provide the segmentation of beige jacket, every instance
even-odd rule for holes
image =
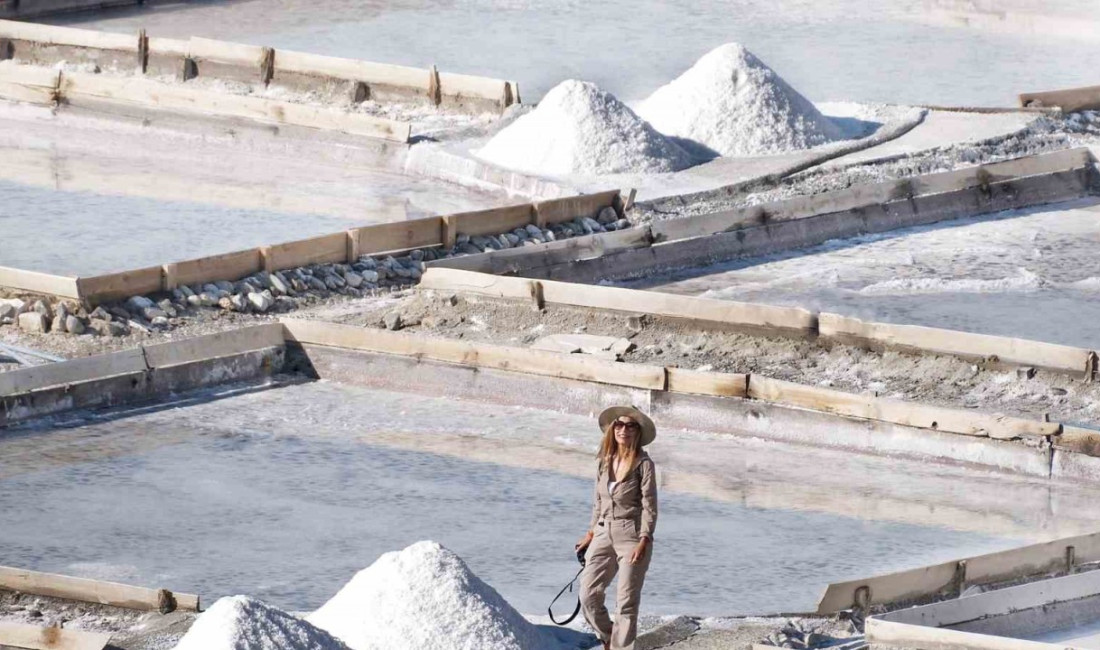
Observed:
[[[595,485],[593,509],[589,529],[593,531],[599,521],[622,520],[633,520],[639,537],[647,536],[652,539],[657,517],[657,489],[654,463],[646,452],[642,451],[634,469],[622,480],[617,483],[613,493],[608,492],[609,470],[601,461]]]

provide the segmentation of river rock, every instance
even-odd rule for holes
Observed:
[[[273,306],[275,301],[270,292],[266,291],[258,293],[252,293],[248,294],[248,300],[258,312],[265,312]]]
[[[404,325],[400,313],[394,312],[389,312],[383,318],[383,323],[386,328],[393,331],[400,330]]]
[[[21,330],[32,333],[46,333],[49,329],[49,321],[45,315],[36,311],[32,311],[19,314],[18,319],[18,325]]]
[[[618,220],[618,215],[613,207],[608,206],[601,209],[598,214],[596,220],[601,224],[607,224],[612,223]]]
[[[344,278],[348,285],[353,288],[358,288],[364,283],[364,277],[353,271],[349,271],[345,274]]]
[[[74,315],[68,315],[65,320],[65,331],[75,335],[83,334],[86,328],[82,320]]]
[[[165,328],[169,327],[169,319],[166,317],[157,317],[151,320],[151,324],[156,327]]]
[[[18,314],[16,308],[6,301],[0,301],[0,320],[4,320],[13,321]]]
[[[48,320],[52,318],[53,314],[49,303],[42,300],[36,300],[33,304],[32,309],[33,311],[43,315]]]
[[[270,285],[273,293],[285,295],[290,293],[292,290],[290,286],[286,283],[285,279],[276,274],[271,274],[269,277]]]
[[[155,303],[150,299],[144,296],[133,296],[126,301],[125,306],[130,311],[137,314],[141,314],[144,309],[155,307]]]
[[[65,321],[63,317],[59,315],[53,318],[50,326],[50,331],[56,333],[63,333],[67,332]]]

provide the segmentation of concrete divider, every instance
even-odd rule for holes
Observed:
[[[11,100],[42,105],[52,105],[56,103],[58,96],[58,89],[60,81],[60,71],[29,66],[9,65],[2,65],[0,69],[0,99]]]
[[[1067,113],[1085,110],[1100,110],[1100,86],[1086,87],[1040,92],[1023,93],[1019,95],[1020,105],[1024,107],[1056,107]]]
[[[462,270],[431,267],[425,272],[420,284],[420,288],[472,293],[505,298],[531,298],[533,284],[539,284],[544,303],[647,314],[704,323],[713,326],[758,332],[783,333],[811,337],[816,331],[816,316],[805,309],[735,302],[620,288],[497,276]]]
[[[109,407],[150,400],[188,390],[238,381],[255,381],[279,372],[283,363],[283,329],[281,325],[269,323],[195,338],[150,345],[129,350],[0,373],[0,427],[75,409]]]
[[[887,605],[916,602],[954,591],[956,596],[965,586],[993,584],[1029,576],[1071,572],[1075,566],[1100,561],[1100,532],[1029,545],[1004,551],[958,559],[904,571],[830,584],[818,603],[817,614],[829,614],[855,606],[858,591],[868,590],[866,605]]]
[[[177,610],[198,611],[200,607],[199,595],[177,593],[164,589],[154,589],[122,584],[0,566],[0,589],[30,594],[101,604],[130,609],[168,612]]]
[[[950,355],[966,359],[1021,366],[1031,366],[1077,376],[1091,376],[1090,359],[1093,352],[1087,349],[1042,342],[919,326],[872,322],[830,313],[818,314],[819,334],[822,338],[838,340],[842,343],[879,349],[894,349],[904,351],[930,352]]]
[[[1092,163],[1089,148],[1081,147],[1052,153],[1029,156],[953,171],[854,186],[836,191],[798,197],[704,215],[656,222],[652,226],[655,240],[660,242],[701,236],[781,221],[851,210],[876,204],[910,199],[916,197],[981,187],[1016,178],[1080,168]]]

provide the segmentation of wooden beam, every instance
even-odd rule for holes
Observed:
[[[857,418],[882,421],[905,426],[965,435],[987,437],[998,439],[1037,438],[1058,435],[1061,429],[1060,424],[914,403],[803,385],[752,374],[747,394],[754,399]]]
[[[528,276],[539,276],[541,269],[554,267],[574,261],[591,259],[631,249],[649,246],[650,240],[648,228],[629,228],[621,230],[576,237],[538,244],[434,260],[425,265],[430,268],[447,268],[495,274],[518,274]]]
[[[819,318],[819,335],[852,345],[865,345],[873,348],[946,354],[968,359],[983,359],[999,363],[1030,366],[1083,376],[1086,372],[1090,350],[1044,342],[911,325],[872,322],[830,313],[820,313]]]
[[[509,206],[447,215],[446,219],[456,230],[456,234],[466,234],[471,236],[498,235],[534,223],[535,210],[531,204],[520,204]]]
[[[253,66],[259,67],[264,57],[264,48],[260,46],[248,45],[197,37],[191,37],[188,42],[188,57],[198,60],[206,60],[237,65],[246,67]]]
[[[18,65],[0,66],[0,98],[42,105],[52,105],[56,102],[61,71],[34,66]]]
[[[165,591],[175,604],[167,610],[180,609],[198,611],[198,597],[190,594],[175,594],[162,589],[153,589],[122,584],[0,566],[0,588],[30,594],[76,600],[138,610],[161,611],[165,610]]]
[[[668,367],[668,391],[673,392],[720,396],[725,397],[747,397],[749,375],[743,374],[704,372],[687,369]]]
[[[287,339],[304,343],[363,350],[443,361],[470,366],[647,389],[664,390],[666,383],[665,368],[613,362],[570,355],[514,347],[441,339],[429,339],[421,336],[369,328],[311,321],[283,319]]]
[[[28,367],[16,370],[0,373],[0,395],[5,396],[19,394],[51,386],[70,384],[111,376],[143,371],[147,369],[144,355],[140,347],[111,353]]]
[[[67,73],[62,76],[60,92],[62,98],[71,102],[85,98],[137,105],[155,109],[246,119],[264,123],[292,125],[333,131],[399,142],[407,142],[411,133],[411,124],[335,109],[255,97],[234,95],[138,78],[119,78],[81,73]]]
[[[590,194],[535,202],[534,207],[538,216],[538,223],[548,226],[573,220],[578,217],[587,217],[594,218],[602,208],[612,206],[619,195],[619,190],[609,190]]]
[[[172,263],[165,266],[166,289],[176,288],[180,285],[200,284],[221,280],[234,281],[263,269],[260,253],[258,249],[250,249]],[[167,280],[171,274],[176,286],[168,286]],[[174,267],[169,274],[168,267]]]
[[[157,344],[143,346],[145,362],[152,369],[168,367],[217,357],[234,355],[249,351],[282,346],[284,342],[284,327],[278,323],[266,323],[232,330]]]
[[[137,52],[138,42],[134,35],[40,24],[20,21],[0,20],[0,37],[21,41],[26,41],[46,45],[57,45],[129,52]]]
[[[1069,113],[1087,110],[1100,110],[1100,86],[1083,87],[1051,91],[1024,93],[1019,95],[1020,105],[1024,107],[1060,107],[1064,113]]]
[[[0,267],[0,287],[34,293],[79,299],[80,295],[76,278],[23,270],[6,267]]]
[[[265,254],[266,268],[269,272],[314,264],[337,263],[344,263],[347,259],[347,232],[341,232],[316,237],[273,245],[264,247]]]
[[[1047,643],[959,631],[950,629],[898,623],[872,617],[866,620],[866,635],[867,641],[877,646],[889,646],[913,648],[929,650],[1066,650],[1064,645]]]
[[[107,646],[112,635],[107,633],[94,633],[72,628],[46,627],[7,622],[0,622],[0,647],[25,648],[31,650],[101,650]]]
[[[81,277],[76,279],[80,299],[92,305],[104,302],[157,292],[163,289],[163,270],[161,266],[155,266],[90,277]]]
[[[440,216],[366,226],[356,229],[359,238],[358,247],[360,255],[364,255],[398,251],[437,246],[442,243],[444,223]]]
[[[595,286],[553,281],[543,281],[543,293],[548,304],[558,304],[654,315],[746,329],[763,330],[806,336],[816,333],[816,316],[805,309],[728,301],[603,286]],[[496,276],[455,269],[429,267],[420,283],[421,288],[468,292],[503,297],[529,295],[527,287],[528,279]]]
[[[426,94],[428,90],[428,77],[426,69],[341,58],[279,49],[276,54],[277,60],[275,74],[277,79],[280,73],[294,73],[322,77],[332,77],[340,79],[363,82],[369,85],[377,84],[414,89]]]

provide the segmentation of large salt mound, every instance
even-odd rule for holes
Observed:
[[[347,646],[329,633],[286,612],[246,596],[223,597],[200,616],[176,646],[174,650],[348,650]]]
[[[369,567],[359,572],[332,599],[307,618],[310,622],[332,633],[356,650],[559,650],[557,643],[544,635],[510,606],[494,589],[475,576],[458,556],[435,542],[418,542],[401,551],[384,554]]]
[[[817,110],[815,106],[754,55],[739,44],[731,43],[721,46],[704,55],[696,64],[673,81],[657,90],[638,107],[638,114],[664,134],[694,141],[724,156],[746,156],[776,153],[808,148],[844,137],[840,129]]]
[[[568,80],[551,89],[535,109],[499,132],[476,155],[491,163],[521,172],[550,175],[628,173],[656,173],[677,171],[693,164],[692,157],[675,143],[663,136],[612,95],[587,82]]]

